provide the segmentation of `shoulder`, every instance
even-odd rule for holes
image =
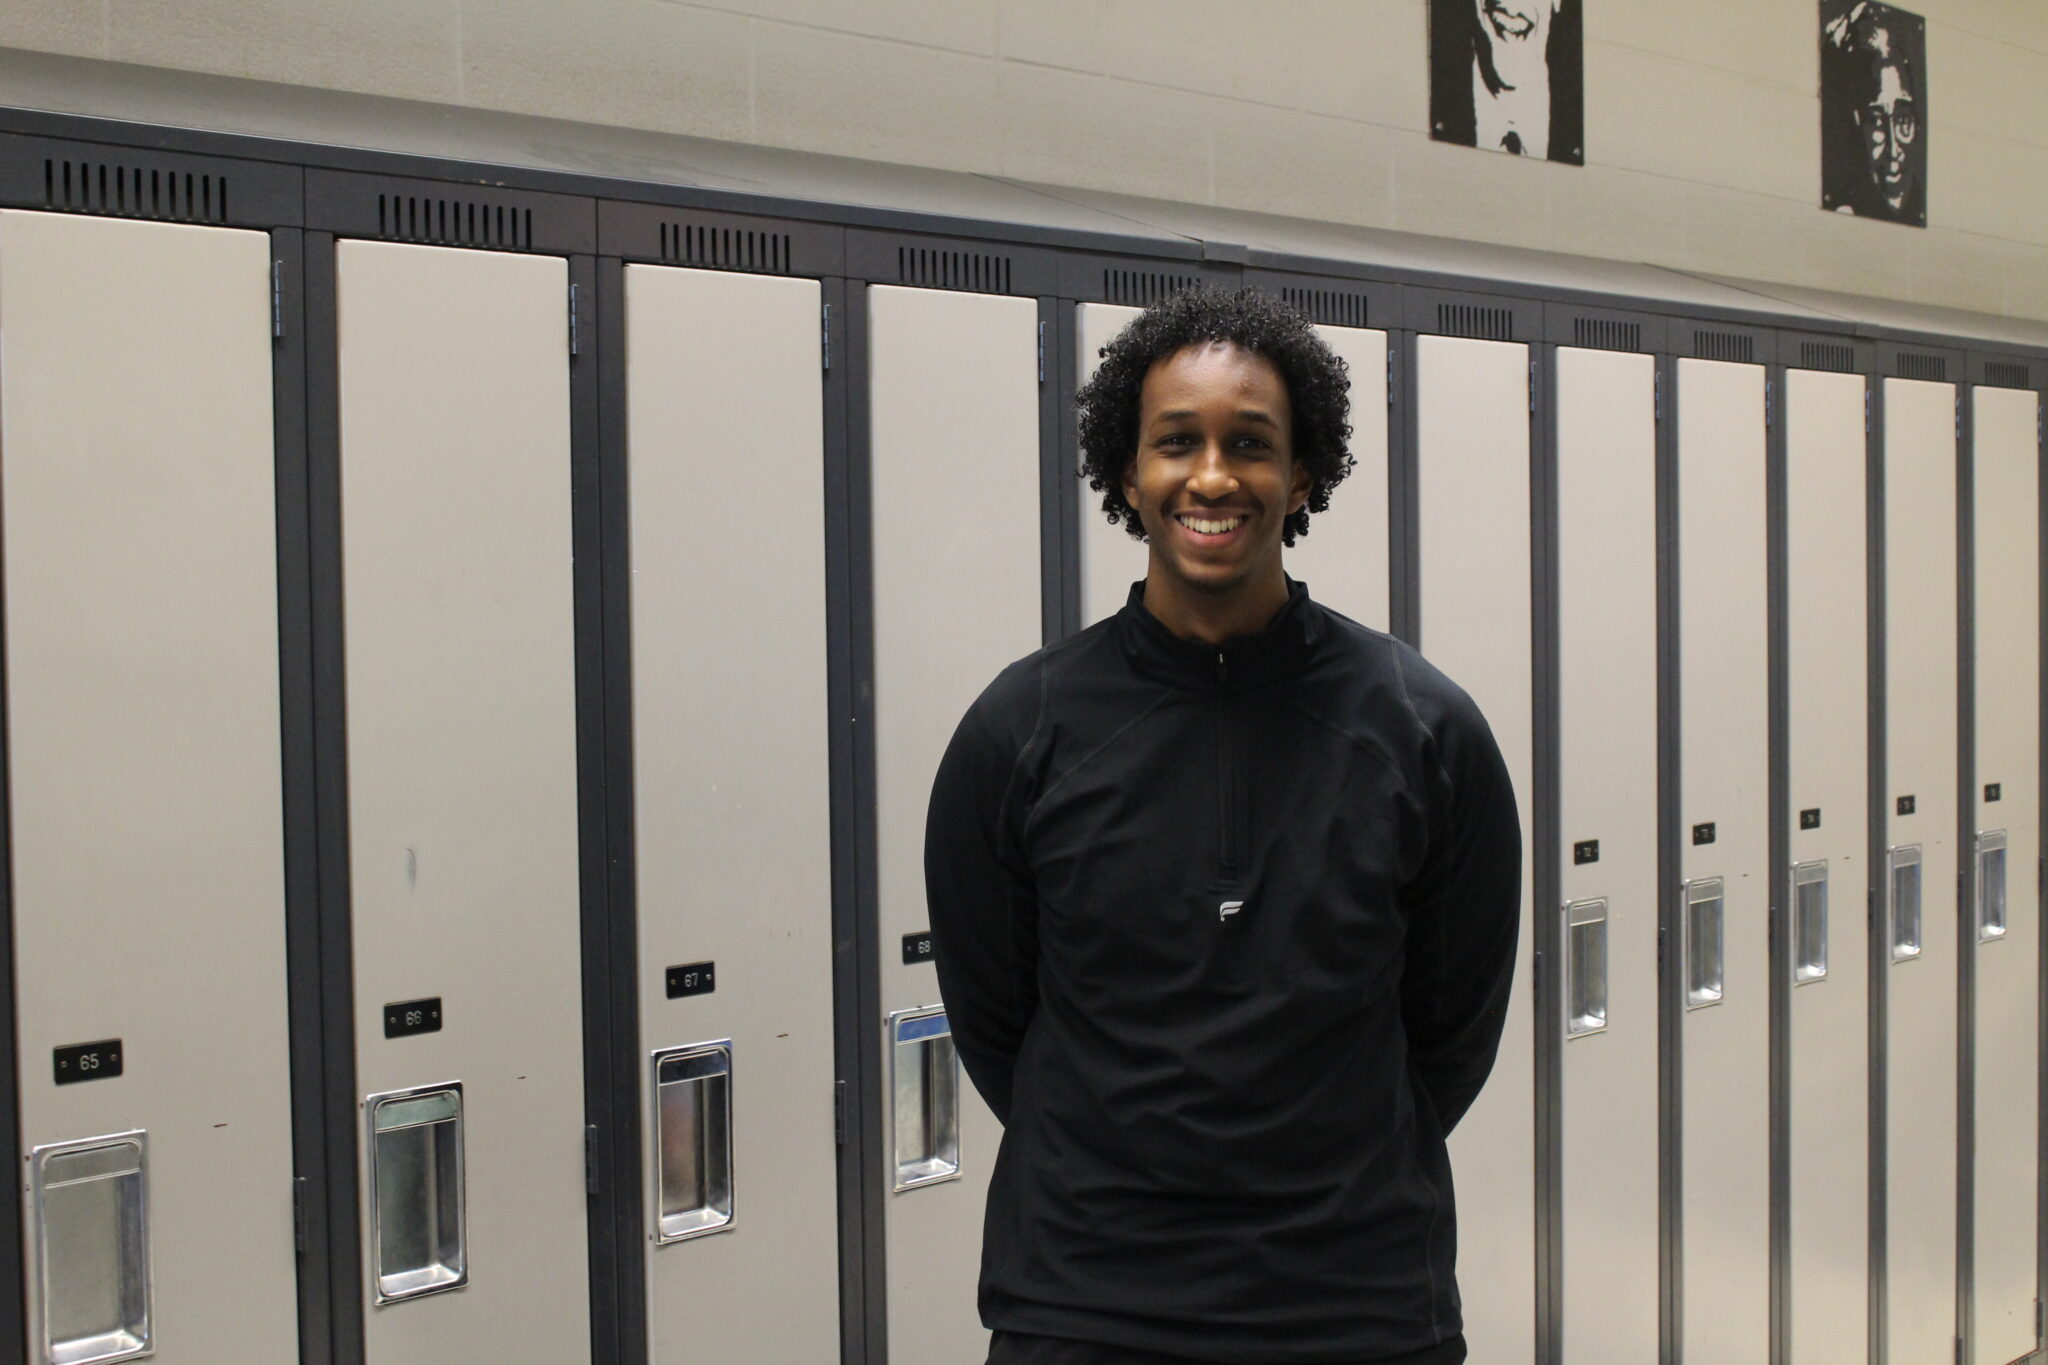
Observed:
[[[1490,735],[1485,719],[1467,691],[1415,648],[1392,635],[1371,628],[1327,608],[1320,608],[1327,643],[1322,655],[1362,714],[1384,730],[1396,715],[1405,720],[1409,739],[1440,750],[1446,741]]]
[[[961,721],[962,734],[971,730],[1013,754],[1022,751],[1038,728],[1052,699],[1106,662],[1111,621],[1107,619],[1076,634],[1047,645],[1007,665],[982,690]]]

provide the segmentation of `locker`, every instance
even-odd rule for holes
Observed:
[[[1416,338],[1421,650],[1474,697],[1492,729],[1516,790],[1527,867],[1531,835],[1534,741],[1530,511],[1529,354],[1525,345],[1434,336]],[[1458,1274],[1472,1365],[1525,1365],[1535,1354],[1534,1046],[1528,993],[1532,908],[1525,888],[1516,980],[1494,1072],[1448,1142],[1456,1181],[1459,1243]]]
[[[348,859],[354,974],[356,1082],[364,1111],[360,1160],[365,1358],[373,1364],[492,1358],[576,1361],[590,1356],[586,1199],[565,261],[555,258],[346,240],[335,247],[338,324],[342,587],[346,690]],[[438,1001],[438,1030],[389,1037],[387,1007]]]
[[[877,874],[882,1020],[878,1020],[883,1085],[887,1331],[892,1365],[949,1365],[985,1354],[988,1338],[978,1321],[976,1291],[987,1184],[1001,1128],[957,1067],[931,964],[898,956],[898,944],[928,929],[923,882],[923,830],[933,776],[959,717],[1001,669],[1042,644],[1037,304],[1030,299],[875,285],[867,290],[870,388]]]
[[[1383,331],[1318,325],[1317,332],[1350,367],[1353,432],[1349,443],[1356,467],[1334,494],[1329,510],[1311,517],[1311,533],[1282,554],[1288,574],[1306,583],[1314,599],[1373,628],[1387,631],[1390,617],[1387,391],[1387,337]],[[1119,525],[1112,527],[1100,513],[1100,494],[1080,482],[1082,622],[1085,626],[1115,614],[1126,602],[1131,584],[1146,575],[1146,550]],[[1108,304],[1079,304],[1076,325],[1078,383],[1085,384],[1099,366],[1101,349],[1143,310]]]
[[[1798,1365],[1860,1365],[1867,1358],[1869,1271],[1869,985],[1866,921],[1869,802],[1865,381],[1861,376],[1795,369],[1785,372],[1785,562],[1789,866],[1773,869],[1787,913],[1780,946],[1791,983],[1789,1014],[1789,1302],[1791,1361]]]
[[[836,1360],[839,1338],[834,1083],[822,384],[818,348],[821,290],[817,281],[634,265],[624,267],[636,910],[643,1196],[649,1359]]]
[[[1974,1360],[1985,1365],[2001,1365],[2034,1350],[2038,1189],[2039,825],[2040,578],[2038,457],[2039,399],[2033,392],[1980,387],[1973,390],[1975,670],[1975,914],[1964,939],[1975,951]]]
[[[1561,887],[1565,968],[1562,1017],[1550,1022],[1564,1033],[1559,1102],[1562,1115],[1563,1358],[1572,1361],[1653,1361],[1658,1352],[1657,720],[1654,359],[1648,356],[1560,347],[1556,356]]]
[[[1883,381],[1885,510],[1886,848],[1880,903],[1884,909],[1886,1013],[1886,1317],[1890,1357],[1905,1362],[1952,1356],[1956,1337],[1957,941],[1956,410],[1954,385],[1888,378]]]
[[[297,1357],[283,849],[269,237],[242,230],[0,211],[0,449],[0,543],[4,543],[8,771],[20,1130],[31,1362],[151,1358],[166,1365]]]
[[[1769,734],[1764,372],[1759,366],[1682,358],[1677,362],[1678,600],[1680,775],[1679,985],[1682,992],[1682,1125],[1683,1351],[1693,1361],[1763,1361],[1769,1357]]]

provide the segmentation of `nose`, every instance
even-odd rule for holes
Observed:
[[[1189,473],[1189,487],[1196,495],[1209,499],[1219,499],[1237,491],[1239,482],[1219,444],[1212,441],[1204,446]]]

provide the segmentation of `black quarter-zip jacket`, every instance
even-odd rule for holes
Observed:
[[[1175,638],[1142,606],[1142,583],[1120,614],[1006,668],[964,716],[937,773],[927,824],[926,879],[939,979],[961,1061],[1006,1130],[990,1181],[979,1304],[987,1326],[1242,1365],[1366,1362],[1424,1352],[1461,1331],[1447,1134],[1473,1100],[1493,1063],[1512,981],[1520,900],[1520,834],[1511,783],[1486,723],[1468,696],[1406,645],[1323,608],[1291,581],[1289,600],[1267,631],[1217,648]]]

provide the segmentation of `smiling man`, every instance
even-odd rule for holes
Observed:
[[[941,983],[961,1061],[1006,1130],[989,1191],[979,1296],[994,1365],[1450,1365],[1463,1359],[1447,1134],[1471,1103],[1492,1064],[1510,991],[1519,911],[1519,829],[1510,783],[1487,726],[1468,697],[1406,646],[1319,606],[1281,560],[1350,469],[1345,369],[1300,315],[1257,293],[1192,290],[1152,307],[1105,349],[1102,368],[1079,396],[1085,472],[1107,515],[1147,541],[1148,571],[1118,615],[1006,668],[962,719],[937,776],[927,823],[926,878]]]

